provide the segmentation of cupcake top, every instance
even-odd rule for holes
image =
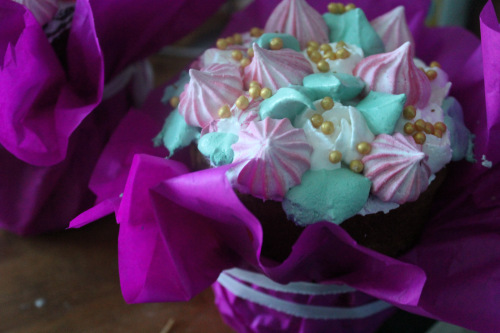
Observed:
[[[232,163],[227,175],[236,189],[264,200],[282,201],[285,212],[296,224],[305,225],[321,221],[340,223],[356,214],[387,212],[406,202],[416,201],[427,188],[437,172],[449,162],[471,156],[471,135],[463,124],[460,105],[448,94],[451,84],[438,63],[426,64],[415,57],[414,40],[406,23],[404,10],[401,6],[369,23],[361,9],[332,2],[323,16],[302,0],[285,0],[275,8],[264,28],[253,28],[248,32],[219,39],[215,48],[208,49],[197,62],[203,67],[191,69],[188,82],[172,96],[172,87],[168,90],[171,103],[175,110],[171,113],[161,134],[163,142],[180,142],[169,146],[170,154],[194,141],[213,167]],[[185,128],[184,134],[179,134],[179,128]]]

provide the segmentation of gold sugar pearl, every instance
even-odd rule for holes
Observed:
[[[239,44],[239,45],[243,44],[243,38],[241,34],[237,33],[236,32],[233,36],[234,42],[235,44]]]
[[[370,153],[372,148],[371,144],[367,142],[360,142],[356,147],[358,152],[363,155],[366,155]]]
[[[340,59],[346,59],[351,55],[349,51],[343,48],[336,50],[336,57]]]
[[[227,118],[231,117],[231,113],[230,108],[228,105],[225,105],[220,108],[219,107],[218,113],[219,117],[223,119],[223,118]]]
[[[311,61],[315,63],[317,63],[322,60],[322,56],[321,56],[320,52],[316,51],[313,51],[310,56]]]
[[[254,57],[254,52],[253,48],[249,48],[247,51],[248,58],[249,56],[250,58]]]
[[[232,58],[237,61],[241,61],[243,59],[243,55],[241,51],[239,50],[233,50],[231,53]]]
[[[435,70],[432,69],[428,69],[430,70],[425,71],[425,75],[427,75],[427,78],[430,80],[428,81],[433,81],[437,78],[438,74]]]
[[[430,122],[427,122],[425,123],[424,132],[428,134],[433,134],[434,132],[434,127]]]
[[[251,27],[250,33],[251,37],[260,37],[263,33],[262,29],[261,29],[257,27],[253,27],[252,29]]]
[[[332,51],[332,47],[328,44],[324,43],[325,44],[321,44],[319,48],[322,52],[325,52]]]
[[[425,128],[425,124],[426,124],[424,120],[420,119],[418,119],[415,123],[415,129],[420,132],[422,132]]]
[[[345,10],[348,11],[352,10],[356,8],[355,4],[351,3],[349,3],[345,6]]]
[[[356,173],[360,173],[362,172],[364,168],[364,164],[359,160],[352,160],[349,166],[352,171]]]
[[[403,117],[408,120],[414,119],[416,115],[416,109],[413,105],[409,105],[405,107],[404,106],[403,113]]]
[[[310,57],[313,52],[318,51],[311,46],[309,46],[308,48],[307,46],[306,52],[309,57]]]
[[[440,130],[436,128],[434,128],[434,132],[433,135],[439,138],[442,138],[443,134],[444,133]]]
[[[224,50],[226,49],[228,45],[226,40],[223,38],[219,38],[216,43],[216,47],[219,49]]]
[[[332,98],[328,96],[327,96],[323,98],[320,103],[323,110],[331,110],[334,106],[334,102]]]
[[[233,45],[235,43],[234,38],[235,37],[230,36],[229,37],[225,37],[227,38],[225,39],[227,44],[229,45]]]
[[[240,66],[244,67],[248,66],[251,62],[252,61],[248,58],[243,58],[240,62]]]
[[[239,109],[244,110],[248,107],[249,103],[249,101],[247,97],[242,95],[243,96],[239,96],[236,101],[235,104]]]
[[[316,41],[312,40],[306,43],[307,47],[312,49],[313,50],[318,50],[320,46],[320,44]]]
[[[414,123],[408,122],[404,124],[404,132],[409,135],[412,135],[416,130]]]
[[[249,95],[254,99],[260,98],[261,90],[260,86],[254,85],[249,88]]]
[[[419,132],[418,132],[413,135],[413,137],[414,139],[417,144],[424,144],[426,140],[426,136],[425,133]]]
[[[332,134],[334,131],[334,124],[330,121],[325,121],[321,124],[320,128],[323,133],[323,134],[328,135]]]
[[[332,60],[336,60],[337,58],[336,53],[332,51],[329,51],[325,53],[323,57],[325,59]]]
[[[266,88],[262,88],[261,93],[262,94],[260,94],[263,99],[267,99],[271,97],[272,95],[272,90],[270,88],[264,87]]]
[[[174,108],[176,108],[179,104],[180,100],[178,96],[176,96],[172,97],[169,101],[170,105]]]
[[[441,64],[440,63],[436,61],[432,61],[430,64],[430,67],[435,68],[441,68]]]
[[[320,72],[325,73],[329,71],[330,70],[330,66],[327,61],[323,60],[321,60],[317,63],[317,67]]]
[[[327,9],[328,7],[328,11],[333,14],[343,14],[345,11],[346,10],[344,5],[341,3],[329,3]]]
[[[348,45],[343,41],[342,40],[338,42],[337,41],[335,48],[336,46],[336,49],[344,48]]]
[[[334,150],[335,151],[331,151],[329,155],[329,160],[332,164],[336,164],[340,162],[341,162],[342,158],[342,153],[340,151]]]
[[[445,123],[441,122],[437,122],[434,124],[434,128],[441,131],[443,133],[445,133],[447,129],[447,125],[446,127]]]
[[[282,39],[278,37],[274,37],[276,38],[271,39],[270,44],[270,49],[273,50],[278,50],[282,49],[284,44]]]
[[[259,82],[258,82],[254,80],[249,83],[249,87],[255,87],[253,86],[257,87],[262,88]]]
[[[311,123],[314,128],[319,128],[322,124],[324,120],[323,119],[322,115],[318,114],[314,114],[310,119]]]

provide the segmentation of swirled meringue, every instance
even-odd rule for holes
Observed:
[[[431,88],[428,77],[413,63],[413,53],[410,42],[406,42],[399,48],[391,52],[373,55],[362,60],[353,70],[353,74],[359,77],[365,81],[371,90],[394,94],[406,94],[407,98],[406,105],[414,105],[418,107],[424,107],[428,104],[431,94]]]
[[[308,42],[312,40],[322,43],[329,43],[328,28],[321,15],[304,0],[284,0],[276,7],[268,19],[264,29],[267,32],[273,32],[286,33],[292,35],[297,38],[300,44],[301,48],[305,48]]]
[[[58,9],[59,0],[12,0],[26,7],[33,15],[39,23],[42,26],[52,20]]]
[[[382,134],[376,137],[372,144],[372,149],[371,153],[363,158],[364,168],[364,175],[372,181],[372,193],[382,200],[394,202],[401,204],[410,201],[414,201],[418,199],[419,195],[427,189],[431,172],[427,162],[428,157],[422,150],[421,146],[417,145],[411,137],[406,137],[399,133],[397,133],[393,136]]]
[[[281,201],[289,188],[300,183],[302,174],[309,169],[312,147],[308,144],[303,130],[294,128],[287,118],[279,120],[265,118],[264,120],[250,123],[248,127],[240,132],[238,142],[233,145],[235,167],[228,172],[228,176],[238,190],[266,200],[270,199]]]
[[[307,59],[301,53],[288,49],[283,49],[275,51],[267,50],[260,47],[255,43],[253,44],[254,56],[251,64],[244,68],[244,82],[247,89],[250,82],[255,81],[259,82],[262,86],[270,88],[274,94],[280,87],[286,87],[290,85],[296,85],[301,84],[304,77],[313,73],[313,69]]]
[[[415,46],[413,37],[406,22],[404,6],[398,6],[392,10],[374,19],[370,23],[384,43],[386,52],[394,51],[406,42],[409,42]]]
[[[189,70],[190,82],[186,86],[184,92],[180,95],[179,112],[185,119],[187,123],[192,126],[203,127],[207,126],[213,120],[218,118],[218,109],[226,104],[232,105],[235,101],[243,92],[243,84],[240,72],[238,67],[228,64],[214,64],[199,71],[192,69]]]

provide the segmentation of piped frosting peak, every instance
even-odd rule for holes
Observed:
[[[328,32],[328,28],[321,15],[304,0],[284,0],[277,6],[270,16],[265,26],[265,32],[275,32],[286,33],[292,35],[298,39],[301,48],[305,48],[308,42],[313,40],[321,43],[329,43]]]
[[[404,6],[398,6],[392,10],[376,18],[370,22],[373,27],[384,43],[387,52],[394,51],[406,42],[410,42],[414,46],[414,40],[406,21]]]
[[[235,101],[243,92],[243,84],[239,68],[229,64],[215,64],[200,70],[189,70],[190,80],[180,98],[180,102],[178,108],[180,113],[189,125],[199,127],[205,127],[213,120],[218,118],[218,109],[225,105],[232,105]]]
[[[257,81],[264,87],[270,88],[274,94],[280,87],[286,87],[290,85],[297,85],[301,84],[304,77],[313,73],[312,67],[308,61],[301,53],[288,49],[283,49],[274,51],[261,48],[257,44],[253,44],[254,56],[251,64],[244,68],[244,81],[247,89],[251,81]]]
[[[422,150],[422,146],[416,144],[413,138],[404,136],[397,132],[394,136],[383,134],[376,137],[372,144],[372,149],[371,153],[362,159],[364,166],[364,176],[370,179],[373,184],[372,189],[372,193],[382,200],[394,202],[401,204],[410,201],[414,201],[418,199],[419,195],[427,189],[431,172],[427,162],[428,157]]]
[[[391,52],[373,55],[362,60],[354,69],[353,74],[363,79],[371,90],[393,94],[395,95],[404,93],[407,97],[406,105],[414,105],[418,107],[424,107],[428,104],[431,94],[431,88],[429,80],[425,74],[421,70],[417,68],[413,61],[413,51],[410,43],[406,42],[397,49]]]
[[[238,142],[233,145],[235,167],[230,171],[229,176],[237,189],[244,193],[248,193],[265,200],[282,200],[289,188],[300,183],[302,174],[310,168],[310,158],[313,148],[308,144],[303,130],[294,128],[287,118],[277,120],[266,117],[264,120],[250,123],[248,127],[240,132]]]

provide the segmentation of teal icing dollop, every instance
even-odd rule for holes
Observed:
[[[265,33],[259,37],[256,41],[259,47],[270,50],[270,41],[274,38],[281,38],[283,42],[283,48],[288,48],[299,52],[301,51],[299,42],[296,38],[291,35],[283,33]]]
[[[176,151],[189,145],[193,141],[197,140],[200,136],[200,133],[198,128],[188,125],[176,108],[169,115],[166,119],[161,131],[153,140],[155,146],[159,146],[163,144],[169,151],[169,157],[173,156]]]
[[[259,111],[260,119],[264,119],[267,117],[274,119],[279,119],[288,118],[293,123],[296,117],[308,108],[315,110],[316,109],[310,95],[310,91],[298,86],[292,86],[290,87],[280,88],[275,94],[261,103]]]
[[[470,162],[476,162],[473,153],[473,141],[474,137],[464,123],[463,111],[461,105],[454,97],[448,97],[443,101],[442,108],[445,115],[444,120],[450,135],[450,141],[452,152],[452,161],[457,161],[465,158]]]
[[[173,84],[166,87],[163,95],[161,101],[164,104],[168,104],[171,98],[175,96],[179,97],[180,95],[184,90],[185,85],[189,83],[190,77],[187,71],[182,71],[180,75],[178,80]]]
[[[353,216],[360,211],[367,201],[371,186],[371,182],[368,178],[344,168],[340,168],[333,170],[327,170],[307,171],[302,178],[301,184],[292,188],[287,192],[282,204],[284,210],[289,218],[299,225],[304,226],[321,221],[327,221],[338,224]]]
[[[358,46],[363,50],[365,57],[375,54],[385,52],[385,48],[383,42],[376,32],[370,24],[362,10],[357,8],[342,14],[337,14],[325,13],[323,17],[329,29],[329,37],[331,42],[343,41],[349,44],[353,44]]]
[[[303,84],[307,89],[311,90],[312,97],[316,100],[328,96],[335,100],[342,102],[350,100],[358,96],[363,91],[365,84],[361,79],[346,73],[336,73],[330,72],[328,73],[317,73],[306,76],[303,80]]]
[[[224,165],[229,164],[233,161],[234,156],[234,152],[230,146],[238,141],[238,135],[232,133],[216,132],[212,132],[204,135],[199,139],[198,146],[199,151],[205,156],[210,158],[211,165],[216,166],[220,166]]]
[[[392,135],[395,129],[396,124],[403,110],[404,105],[406,101],[406,95],[404,94],[395,95],[391,94],[378,92],[374,91],[370,91],[366,97],[358,103],[356,107],[363,115],[371,131],[376,135],[383,134],[381,133]]]

